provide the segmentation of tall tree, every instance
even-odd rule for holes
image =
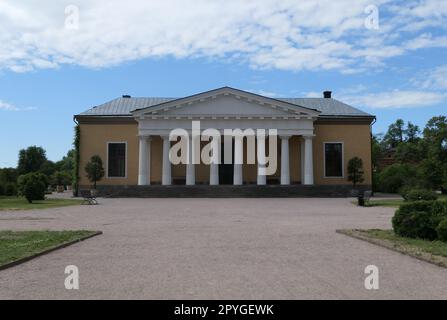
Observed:
[[[72,171],[74,167],[75,157],[75,151],[76,150],[72,149],[67,152],[67,153],[62,159],[62,160],[56,162],[56,166],[59,171]]]
[[[437,116],[439,117],[434,117],[429,120],[424,130],[424,143],[426,144],[427,152],[426,158],[423,163],[423,169],[429,182],[433,187],[437,188],[441,187],[444,192],[447,184],[447,116]]]
[[[411,122],[407,122],[407,127],[404,131],[406,137],[405,141],[408,142],[413,143],[419,140],[419,138],[420,130],[418,126],[411,123]]]
[[[36,172],[40,170],[42,166],[47,160],[46,155],[46,151],[41,147],[31,146],[26,149],[19,150],[19,158],[18,165],[17,169],[19,174],[25,174],[31,172]]]
[[[371,149],[372,153],[371,157],[372,159],[372,165],[374,169],[377,169],[378,167],[378,159],[382,156],[381,137],[382,139],[381,135],[373,135],[372,138],[372,145]]]
[[[399,145],[398,144],[404,141],[404,121],[401,119],[397,119],[396,122],[390,125],[387,132],[384,137],[384,142],[387,146],[389,148],[395,148]]]
[[[13,168],[2,168],[4,169],[0,169],[0,184],[11,183],[15,183],[17,179],[18,176],[17,169]]]

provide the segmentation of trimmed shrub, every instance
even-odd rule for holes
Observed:
[[[16,184],[12,183],[7,183],[6,182],[4,190],[5,188],[4,194],[7,196],[16,196],[17,194],[17,188]]]
[[[30,204],[34,200],[45,200],[45,192],[47,185],[48,180],[46,176],[40,173],[29,173],[24,175],[19,176],[18,180],[18,184],[19,194],[25,197]]]
[[[437,200],[437,193],[429,189],[405,187],[401,189],[401,194],[405,201],[410,201],[429,200]]]
[[[401,215],[396,215],[393,217],[399,217],[399,219],[393,219],[393,226],[395,233],[401,236],[412,238],[418,238],[432,240],[436,239],[437,234],[433,227],[431,227],[430,222],[430,214],[426,212],[422,211],[414,211]]]
[[[392,219],[393,228],[395,233],[401,236],[413,238],[418,238],[430,240],[433,240],[437,239],[437,231],[436,229],[441,221],[447,218],[447,203],[439,201],[417,201],[410,203],[401,205]]]
[[[433,226],[438,226],[441,221],[447,218],[447,202],[445,201],[434,201],[431,207],[431,222]]]
[[[103,178],[105,173],[104,171],[102,159],[98,155],[94,155],[86,165],[85,168],[89,181],[93,183],[93,188],[96,189],[96,185],[98,181],[99,181]]]
[[[436,229],[437,233],[438,239],[444,242],[447,242],[447,218],[441,221]]]

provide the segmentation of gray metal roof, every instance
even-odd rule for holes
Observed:
[[[365,116],[372,117],[372,115],[335,99],[331,98],[278,98],[278,99],[286,102],[304,107],[309,108],[315,109],[321,112],[320,116]]]
[[[138,109],[146,108],[178,99],[179,98],[146,97],[136,97],[126,98],[120,97],[90,109],[79,114],[79,116],[131,116],[131,111]],[[337,117],[351,117],[372,117],[372,115],[332,98],[275,98],[279,100],[306,108],[315,109],[321,112],[320,116]]]

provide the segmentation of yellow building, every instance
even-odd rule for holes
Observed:
[[[136,98],[125,96],[95,107],[75,116],[80,128],[80,187],[87,188],[90,184],[83,169],[92,155],[99,155],[104,162],[105,176],[97,185],[106,192],[113,186],[113,190],[128,189],[132,186],[162,186],[222,185],[253,186],[276,185],[280,187],[305,185],[314,186],[329,186],[346,189],[352,183],[348,181],[347,165],[350,158],[357,157],[363,159],[364,179],[361,188],[369,188],[371,184],[371,126],[375,117],[332,98],[328,90],[322,98],[271,98],[231,88],[226,87],[182,98]],[[195,152],[185,153],[186,162],[173,165],[170,153],[171,148],[179,142],[179,138],[172,137],[174,128],[184,133],[187,146],[196,146]],[[210,164],[200,157],[207,145],[217,147],[210,152],[214,157]],[[199,136],[194,138],[194,128],[200,126]],[[261,169],[270,166],[270,171],[266,176]]]

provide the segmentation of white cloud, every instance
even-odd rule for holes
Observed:
[[[442,65],[434,69],[424,72],[417,77],[411,80],[414,85],[421,87],[425,89],[438,90],[447,90],[447,65]]]
[[[1,100],[0,101],[0,110],[7,111],[26,111],[33,110],[37,109],[33,107],[29,107],[21,108],[9,103],[5,102]]]
[[[251,92],[256,94],[272,98],[276,98],[281,97],[283,96],[275,92],[263,90],[256,90],[246,89],[245,91]]]
[[[389,0],[244,0],[168,0],[158,1],[128,0],[76,0],[69,2],[79,8],[79,29],[64,28],[66,3],[52,0],[30,1],[1,0],[0,5],[0,68],[21,72],[42,68],[55,68],[63,64],[73,64],[93,68],[100,68],[138,59],[168,56],[179,58],[196,57],[209,57],[217,59],[232,59],[246,63],[255,68],[272,68],[288,70],[338,70],[347,74],[383,65],[385,59],[402,55],[411,50],[434,46],[447,47],[447,42],[444,37],[433,36],[429,33],[416,34],[412,33],[434,25],[440,28],[446,28],[447,9],[444,0],[393,1]],[[379,30],[368,30],[363,26],[366,17],[365,8],[372,4],[379,5],[381,21]]]
[[[393,109],[406,108],[413,108],[433,105],[446,101],[447,95],[443,93],[437,92],[402,90],[394,90],[392,91],[368,94],[350,95],[343,95],[336,97],[345,102],[354,106],[373,108],[389,108]]]
[[[304,97],[309,98],[321,98],[323,96],[322,92],[310,91],[311,92],[306,92],[304,93]]]

